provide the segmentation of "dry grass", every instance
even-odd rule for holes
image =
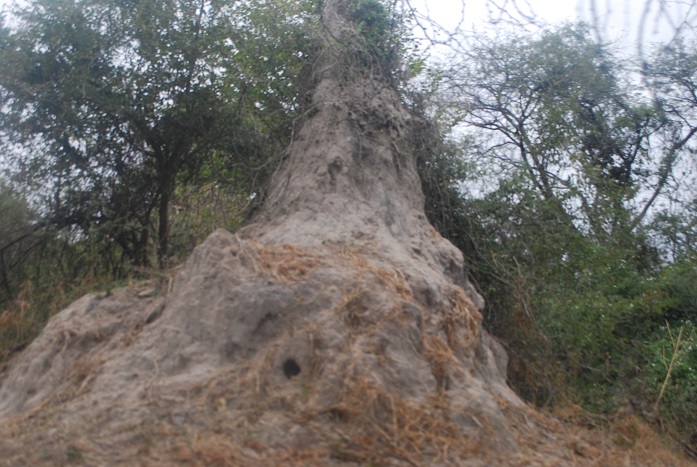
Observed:
[[[349,451],[362,462],[379,462],[389,459],[400,460],[412,465],[421,465],[425,459],[430,459],[433,463],[452,462],[478,456],[481,452],[481,448],[477,442],[466,438],[458,426],[443,415],[447,408],[446,399],[435,397],[424,403],[418,403],[387,392],[364,379],[356,382],[346,391],[342,400],[333,410],[347,428],[340,430],[343,449]]]
[[[274,246],[265,246],[257,245],[257,252],[259,260],[259,271],[270,276],[280,283],[287,284],[305,279],[317,269],[327,265],[327,260],[324,258],[306,250],[288,245]]]
[[[0,431],[0,465],[132,465],[136,458],[141,465],[230,466],[298,466],[359,465],[404,466],[449,465],[691,466],[676,446],[657,435],[650,427],[629,413],[600,422],[576,409],[549,415],[497,399],[520,449],[518,453],[504,453],[492,448],[487,438],[495,439],[495,429],[486,419],[453,406],[448,389],[449,379],[462,376],[461,355],[470,355],[477,341],[481,316],[461,290],[445,290],[448,306],[431,311],[415,300],[407,281],[398,271],[376,265],[356,253],[345,252],[332,260],[291,247],[256,247],[244,252],[258,274],[286,285],[309,279],[319,269],[329,267],[344,271],[350,279],[330,310],[326,310],[269,342],[253,357],[231,367],[221,367],[217,375],[172,392],[152,383],[133,420],[113,420],[104,416],[66,415],[70,405],[88,392],[102,362],[89,358],[89,345],[99,345],[104,336],[85,334],[68,335],[62,349],[85,348],[85,356],[69,373],[62,390],[23,417],[4,419]],[[427,362],[438,385],[430,393],[408,396],[383,383],[380,372],[383,363],[366,366],[380,350],[355,345],[359,337],[366,342],[386,325],[416,326],[421,334],[421,357]],[[298,378],[276,381],[278,356],[288,335],[310,348],[306,371]],[[323,319],[332,320],[345,336],[347,344],[328,356],[321,348]],[[405,323],[404,303],[408,302],[420,308],[424,317],[419,324]],[[456,415],[470,418],[479,428],[469,433],[454,421]]]
[[[244,429],[238,412],[200,415],[189,424],[182,427],[162,419],[132,426],[121,435],[91,437],[87,426],[63,426],[43,417],[14,421],[0,428],[0,465],[132,465],[135,458],[140,465],[239,466],[287,465],[292,466],[353,465],[414,466],[439,465],[475,465],[528,466],[532,465],[605,466],[686,466],[695,465],[667,440],[659,436],[640,420],[631,415],[619,416],[607,426],[590,428],[578,418],[564,418],[508,407],[506,412],[521,449],[519,454],[507,457],[483,447],[478,441],[468,438],[442,415],[449,407],[438,397],[420,405],[385,392],[366,381],[359,381],[346,392],[341,403],[320,412],[305,411],[289,414],[294,425],[306,428],[313,442],[303,446],[270,444],[250,436],[238,436]]]

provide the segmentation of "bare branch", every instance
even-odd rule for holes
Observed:
[[[650,198],[645,204],[641,212],[632,222],[630,229],[632,231],[641,223],[654,203],[665,187],[672,173],[680,151],[697,132],[697,128],[692,128],[684,138],[674,143],[664,158],[662,165],[659,171],[659,179]]]

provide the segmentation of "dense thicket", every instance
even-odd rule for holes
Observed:
[[[694,248],[694,156],[697,119],[695,93],[697,58],[695,46],[679,42],[658,50],[651,61],[638,68],[592,38],[584,26],[565,26],[536,36],[511,34],[493,40],[472,41],[467,53],[455,66],[439,70],[439,90],[433,95],[443,128],[454,130],[436,159],[423,164],[431,220],[465,252],[488,303],[486,317],[489,328],[506,342],[512,359],[509,371],[512,384],[527,398],[543,405],[575,402],[601,413],[628,402],[650,414],[659,409],[664,421],[688,439],[697,425],[697,348],[693,336],[697,314],[697,259]],[[677,356],[664,393],[660,396],[674,352]]]

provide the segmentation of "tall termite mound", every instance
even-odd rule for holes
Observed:
[[[87,463],[128,463],[133,457],[166,463],[217,452],[224,465],[255,465],[271,461],[329,464],[377,462],[381,464],[484,463],[481,459],[515,455],[518,447],[505,410],[522,405],[505,384],[506,356],[498,344],[481,329],[482,300],[470,286],[462,254],[427,223],[415,159],[422,148],[423,120],[406,110],[387,76],[365,52],[365,41],[346,0],[326,0],[317,55],[308,68],[302,121],[274,176],[262,209],[252,224],[236,235],[218,230],[199,246],[161,293],[137,287],[121,289],[108,296],[87,295],[53,318],[40,337],[12,364],[0,386],[0,417],[6,421],[0,451],[32,464],[42,461],[34,451],[19,452],[23,443],[38,442],[67,456],[57,446],[74,448]]]

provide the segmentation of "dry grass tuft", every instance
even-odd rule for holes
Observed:
[[[190,443],[180,446],[175,450],[174,461],[181,465],[202,466],[239,466],[243,464],[242,460],[238,453],[238,447],[223,436],[208,433],[204,436],[196,433]]]
[[[444,317],[443,326],[449,345],[452,349],[456,349],[465,351],[470,349],[479,341],[480,335],[480,325],[483,318],[481,314],[461,288],[451,288],[448,292],[448,298],[450,302],[450,307],[442,311]]]
[[[323,258],[306,250],[288,245],[280,246],[257,246],[257,250],[260,261],[261,272],[269,275],[279,282],[285,284],[299,281],[305,279],[317,269],[327,264]]]
[[[445,399],[435,397],[423,403],[411,401],[378,387],[366,378],[361,378],[349,387],[338,404],[324,411],[329,416],[339,440],[333,447],[332,457],[346,461],[387,465],[398,461],[411,465],[423,465],[426,460],[430,463],[453,463],[481,454],[481,447],[478,442],[468,438],[456,424],[450,421]]]

